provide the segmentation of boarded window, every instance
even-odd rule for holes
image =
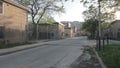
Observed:
[[[117,37],[120,41],[120,32],[117,33]]]
[[[4,38],[4,27],[2,26],[0,26],[0,39],[3,38]]]
[[[0,13],[4,12],[3,11],[3,5],[1,1],[0,3]]]

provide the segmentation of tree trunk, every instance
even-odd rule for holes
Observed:
[[[32,39],[36,39],[36,24],[33,24],[33,28],[32,35]]]

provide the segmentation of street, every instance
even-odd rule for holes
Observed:
[[[94,43],[92,42],[91,42],[85,37],[80,37],[78,38],[66,39],[54,41],[47,42],[47,43],[43,45],[38,47],[25,50],[21,51],[6,55],[0,56],[0,68],[70,68],[69,66],[83,53],[83,49],[84,47],[82,46],[91,45]]]

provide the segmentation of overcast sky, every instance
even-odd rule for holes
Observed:
[[[59,22],[62,21],[84,21],[82,13],[85,9],[82,4],[81,4],[79,0],[74,0],[74,2],[71,2],[71,0],[66,2],[65,1],[64,6],[66,13],[59,15],[54,15],[55,20]]]

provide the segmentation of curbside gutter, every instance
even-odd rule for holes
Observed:
[[[95,49],[94,47],[93,50],[96,56],[97,57],[100,64],[102,68],[108,68],[106,66],[101,59]]]
[[[40,42],[42,43],[31,44],[27,45],[17,46],[12,48],[0,49],[0,56],[9,54],[20,51],[33,48],[41,46],[47,43],[48,42]]]

